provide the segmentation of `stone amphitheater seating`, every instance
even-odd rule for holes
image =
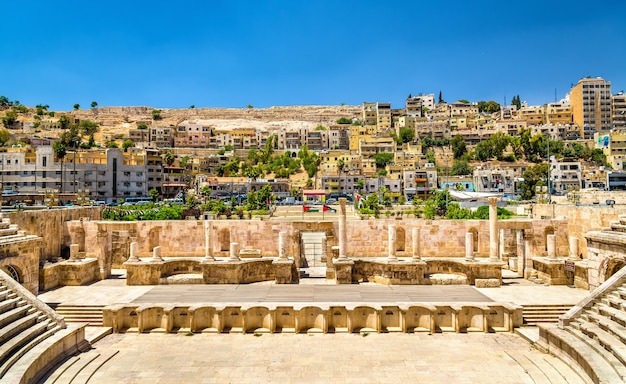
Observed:
[[[553,324],[539,325],[540,338],[537,346],[556,355],[566,362],[573,366],[577,366],[595,383],[626,383],[626,267],[622,269],[591,293],[588,298],[579,303],[559,319],[559,325]]]
[[[78,351],[89,349],[89,343],[85,341],[84,332],[84,326],[74,324],[66,325],[63,318],[58,315],[49,307],[43,303],[4,272],[0,270],[0,383],[30,383],[35,382],[43,376],[47,371]]]

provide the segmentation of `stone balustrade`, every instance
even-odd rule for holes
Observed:
[[[209,260],[201,258],[167,258],[159,259],[153,258],[141,260],[137,257],[137,261],[128,261],[124,263],[127,273],[127,285],[153,285],[177,283],[181,283],[182,279],[176,279],[186,274],[189,282],[201,281],[205,284],[240,284],[267,281],[274,281],[278,284],[288,284],[298,280],[298,272],[292,260],[287,259],[283,260],[270,258],[246,259]]]
[[[247,306],[173,305],[167,306],[152,304],[134,305],[130,304],[105,307],[103,311],[103,325],[111,327],[115,333],[133,332],[194,333],[314,333],[403,332],[407,333],[420,332],[434,333],[439,332],[510,332],[522,324],[522,307],[513,304],[495,303],[476,304],[460,303],[448,304],[444,303],[435,305],[421,303],[413,305],[355,305],[351,306],[339,305],[251,305]]]

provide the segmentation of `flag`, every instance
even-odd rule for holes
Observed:
[[[335,211],[337,210],[333,208],[326,205],[323,205],[323,211],[325,212],[329,211],[333,213],[337,212]]]
[[[319,209],[317,208],[310,207],[305,205],[303,205],[303,212],[319,212]]]

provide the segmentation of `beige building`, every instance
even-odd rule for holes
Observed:
[[[377,115],[377,126],[379,130],[391,128],[392,126],[392,114],[391,107],[390,103],[377,103],[376,109]]]
[[[626,131],[617,131],[619,132],[595,133],[594,138],[595,148],[601,149],[606,156],[608,161],[614,170],[621,170],[626,169]]]
[[[588,139],[593,138],[594,133],[611,130],[611,83],[599,77],[595,78],[588,77],[580,80],[572,89],[570,93],[570,100],[573,116],[573,122],[580,127],[580,132],[581,138]]]
[[[626,94],[623,92],[619,92],[619,93],[611,97],[611,126],[613,130],[626,130]]]

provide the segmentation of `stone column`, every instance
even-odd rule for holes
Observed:
[[[288,258],[286,252],[286,242],[287,232],[281,231],[280,233],[279,231],[278,242],[278,259],[281,260],[287,260]]]
[[[230,250],[230,256],[228,261],[234,262],[232,261],[240,261],[239,254],[239,244],[236,242],[231,242],[229,252]]]
[[[547,253],[548,259],[556,259],[556,235],[552,234],[548,234],[546,239],[547,243]]]
[[[524,274],[525,263],[524,250],[524,234],[523,230],[516,230],[516,240],[517,266],[517,272],[519,276],[523,276]]]
[[[498,199],[495,197],[489,197],[489,224],[490,246],[490,261],[498,261],[498,244],[497,221],[497,203]]]
[[[210,220],[205,220],[204,223],[205,245],[205,252],[204,261],[213,261],[215,260],[213,256],[212,255],[212,241],[211,234],[212,236],[211,230],[212,224]]]
[[[526,279],[530,278],[533,271],[532,262],[531,249],[530,242],[530,238],[526,237],[524,239],[524,278]]]
[[[465,236],[465,259],[468,260],[474,260],[474,234],[471,232],[467,232]]]
[[[126,261],[131,262],[138,262],[142,261],[138,258],[137,254],[139,249],[139,245],[138,242],[134,241],[130,243],[130,252],[129,259]]]
[[[570,236],[569,239],[569,258],[573,260],[578,260],[579,258],[579,242],[578,238],[574,236]]]
[[[347,260],[347,241],[346,204],[346,198],[339,198],[339,254],[338,259],[343,260]]]
[[[396,250],[396,229],[395,225],[389,225],[388,228],[388,260],[393,260],[397,261]]]
[[[70,244],[69,248],[70,252],[70,256],[68,261],[73,262],[78,262],[79,245],[77,244]]]
[[[412,252],[413,260],[418,262],[421,258],[420,253],[420,229],[418,228],[412,228]]]
[[[504,243],[505,230],[503,229],[501,229],[498,231],[499,235],[499,239],[498,237],[499,243],[499,259],[502,260],[505,253],[505,241]]]
[[[151,258],[151,262],[160,262],[164,261],[161,255],[161,246],[155,246],[153,249],[153,257]]]

